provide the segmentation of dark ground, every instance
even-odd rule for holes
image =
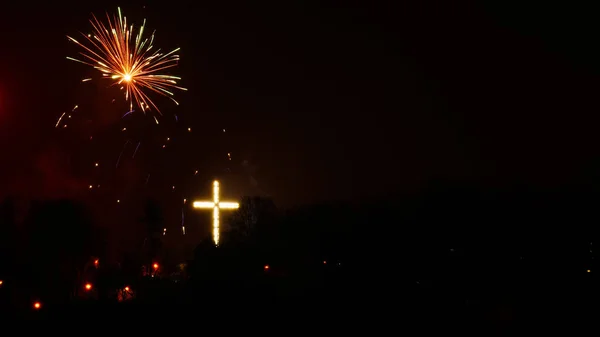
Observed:
[[[422,261],[430,266],[431,272],[424,273],[418,278],[409,276],[415,272],[404,269],[401,264],[385,266],[379,263],[322,267],[318,270],[305,270],[296,275],[289,275],[274,268],[265,273],[251,277],[174,283],[169,280],[148,280],[139,284],[138,298],[127,303],[118,303],[108,300],[82,300],[63,306],[45,304],[42,310],[36,312],[27,307],[16,311],[3,301],[3,317],[9,322],[29,321],[36,324],[32,328],[86,322],[99,328],[136,327],[150,331],[173,326],[190,331],[195,329],[225,333],[242,333],[255,330],[267,333],[278,333],[299,330],[319,331],[326,329],[342,332],[362,331],[373,333],[416,331],[420,334],[439,333],[454,335],[524,335],[533,332],[550,331],[561,326],[587,330],[597,316],[598,290],[595,274],[567,268],[558,261],[541,261],[509,263],[489,260],[486,267],[478,268],[458,262],[431,263]]]

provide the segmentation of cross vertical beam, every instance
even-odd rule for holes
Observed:
[[[213,229],[212,234],[215,245],[219,245],[220,235],[220,210],[233,210],[239,208],[239,203],[235,202],[220,202],[220,186],[219,181],[215,180],[213,183],[213,201],[197,201],[193,202],[193,207],[199,209],[212,209],[213,211],[212,220],[213,218]]]

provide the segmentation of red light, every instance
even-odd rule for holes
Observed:
[[[129,290],[130,292],[130,288],[127,286],[123,289],[128,292]]]
[[[97,258],[94,262],[94,265],[97,267],[99,263],[99,261]]]
[[[269,268],[269,265],[265,265],[264,268],[265,271],[269,270],[270,266]]]
[[[327,261],[323,261],[323,264],[326,265],[327,263]]]
[[[3,284],[3,280],[0,280],[0,286],[4,285]]]
[[[158,269],[159,267],[158,263],[154,263],[153,266],[154,269]]]
[[[90,283],[86,283],[85,285],[85,289],[88,291],[92,289],[92,284]]]
[[[34,309],[39,310],[41,307],[41,303],[37,301],[33,304]]]

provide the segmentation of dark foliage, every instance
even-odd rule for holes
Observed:
[[[58,301],[63,301],[72,296],[84,271],[84,267],[92,255],[97,255],[98,251],[102,250],[102,237],[94,235],[91,218],[87,210],[81,205],[68,200],[33,202],[23,225],[22,238],[19,249],[16,249],[15,262],[19,262],[13,274],[19,284],[28,290],[29,294],[33,294]]]
[[[146,227],[146,237],[143,246],[143,255],[147,265],[150,265],[158,257],[162,247],[161,240],[162,230],[164,226],[164,222],[162,210],[160,205],[156,200],[148,199],[144,207],[144,216],[142,220]]]
[[[598,298],[595,279],[595,240],[597,232],[592,225],[597,219],[594,209],[594,189],[544,191],[521,187],[512,189],[482,190],[470,187],[436,184],[420,196],[412,198],[392,198],[359,205],[345,203],[320,205],[283,212],[275,209],[270,200],[244,199],[241,211],[231,217],[231,231],[223,234],[223,244],[217,248],[208,239],[199,244],[185,269],[187,279],[178,277],[179,284],[171,281],[168,273],[159,273],[158,278],[140,278],[140,260],[123,258],[118,266],[102,269],[94,277],[99,289],[113,289],[127,284],[136,289],[137,298],[128,306],[120,306],[118,310],[131,310],[185,318],[185,307],[195,306],[208,318],[219,320],[218,312],[228,312],[228,317],[282,317],[284,312],[307,308],[315,318],[343,312],[348,317],[382,314],[385,306],[394,305],[409,313],[405,318],[412,323],[431,317],[446,319],[456,325],[469,323],[510,326],[523,321],[527,312],[537,311],[541,316],[564,307],[585,306],[584,302]],[[77,269],[82,260],[96,253],[89,250],[89,226],[85,211],[72,203],[57,202],[34,205],[26,222],[28,245],[23,250],[29,261],[41,256],[24,279],[28,294],[42,285],[30,281],[42,279],[46,289],[69,291],[64,285],[73,283],[73,275],[65,273],[63,278],[52,276],[57,264]],[[162,218],[157,203],[149,203],[146,214],[149,235],[161,232]],[[64,227],[41,226],[51,221],[62,223]],[[164,266],[165,270],[177,270],[180,266]],[[78,236],[80,241],[69,241]]]

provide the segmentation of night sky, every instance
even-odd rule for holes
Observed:
[[[137,202],[149,195],[179,203],[182,199],[209,196],[211,179],[220,178],[229,197],[257,194],[272,196],[277,204],[287,207],[333,200],[361,201],[421,189],[433,180],[447,180],[493,186],[520,183],[550,187],[570,184],[585,177],[592,170],[598,142],[598,61],[596,11],[590,8],[554,8],[506,4],[482,6],[474,2],[418,1],[393,7],[348,5],[331,2],[318,6],[300,1],[262,1],[258,4],[226,1],[179,3],[162,2],[120,6],[128,19],[138,22],[147,17],[147,27],[157,29],[156,45],[169,49],[181,47],[181,65],[172,72],[183,77],[181,84],[190,91],[177,93],[180,107],[159,99],[166,120],[157,127],[140,115],[132,129],[142,146],[133,160],[130,153],[118,169],[114,164],[127,138],[120,132],[125,105],[111,104],[111,99],[123,100],[121,93],[101,85],[79,83],[94,71],[64,58],[79,52],[64,36],[89,31],[88,18],[115,12],[119,3],[37,4],[17,2],[0,14],[2,50],[0,57],[0,135],[4,161],[0,169],[2,195],[16,194],[30,198],[72,197],[110,204],[114,200]],[[77,103],[89,124],[75,122],[64,130],[53,128],[58,117]],[[89,184],[102,184],[101,192],[87,190]],[[166,150],[160,149],[166,137],[172,138]],[[85,142],[92,132],[98,141]],[[179,123],[173,123],[173,114],[179,115]],[[92,167],[99,160],[102,171]]]

